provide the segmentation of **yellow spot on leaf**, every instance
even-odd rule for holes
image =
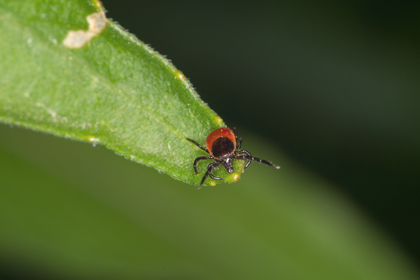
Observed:
[[[91,135],[90,135],[86,137],[87,141],[92,143],[96,143],[95,144],[100,142],[100,139]]]
[[[63,46],[70,48],[81,48],[95,36],[99,34],[106,26],[107,20],[105,16],[105,12],[102,11],[97,13],[92,14],[87,17],[87,20],[89,24],[89,29],[86,31],[82,30],[74,31],[69,31],[66,37],[63,41]]]
[[[229,179],[233,180],[231,181],[234,182],[235,182],[239,180],[241,176],[241,174],[239,173],[234,173],[232,174],[231,174]]]
[[[186,80],[186,77],[185,76],[181,71],[177,70],[176,69],[175,74],[176,76],[179,80],[184,81]]]
[[[223,127],[224,125],[223,119],[221,117],[217,116],[215,117],[215,121],[219,127]]]
[[[96,8],[103,10],[103,6],[101,2],[101,1],[98,0],[94,0],[93,2]]]

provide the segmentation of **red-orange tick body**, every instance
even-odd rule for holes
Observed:
[[[196,158],[193,164],[194,170],[198,175],[197,166],[198,161],[206,159],[214,159],[214,161],[209,164],[206,172],[201,181],[200,186],[204,183],[205,179],[209,176],[213,179],[218,180],[223,180],[222,178],[214,176],[211,172],[212,170],[222,164],[230,174],[234,172],[233,167],[233,159],[247,160],[244,169],[248,167],[252,161],[257,161],[274,167],[279,169],[280,167],[260,158],[253,157],[249,151],[241,149],[242,138],[237,139],[236,127],[231,128],[220,128],[215,130],[209,134],[206,140],[206,145],[207,149],[202,146],[192,139],[186,138],[190,141],[206,152],[210,154],[210,156],[204,156]]]

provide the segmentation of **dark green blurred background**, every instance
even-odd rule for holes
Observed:
[[[106,1],[102,2],[108,11],[107,15],[171,60],[190,80],[204,101],[223,118],[227,125],[239,127],[237,131],[252,132],[250,139],[258,135],[264,139],[260,146],[253,144],[256,155],[270,159],[270,151],[265,151],[263,146],[277,145],[273,157],[281,151],[317,178],[336,188],[332,192],[348,197],[366,216],[369,224],[383,231],[417,264],[420,260],[419,196],[420,121],[420,1],[414,1],[210,1]],[[235,226],[228,223],[248,211],[251,218],[249,227],[258,229],[262,214],[274,213],[271,208],[262,209],[249,198],[258,197],[256,189],[266,174],[288,179],[290,172],[284,162],[275,162],[283,167],[278,173],[254,165],[237,185],[241,190],[220,185],[216,189],[204,188],[200,193],[150,169],[140,167],[101,148],[94,149],[90,146],[17,129],[9,129],[4,126],[0,129],[8,136],[0,139],[2,147],[10,150],[1,155],[0,159],[18,158],[28,163],[25,170],[33,170],[21,178],[18,173],[8,176],[21,180],[25,177],[44,182],[35,191],[23,181],[22,195],[38,212],[37,198],[61,219],[60,211],[66,212],[72,206],[55,205],[42,193],[56,193],[71,205],[74,190],[80,185],[86,201],[82,209],[94,209],[90,212],[72,214],[59,230],[76,225],[80,227],[67,234],[75,244],[83,244],[83,230],[91,230],[90,224],[99,223],[95,230],[110,230],[105,226],[116,216],[126,214],[137,227],[146,226],[139,245],[152,244],[143,257],[130,242],[140,229],[132,230],[130,223],[121,224],[124,219],[115,218],[116,238],[128,236],[125,248],[102,248],[103,244],[113,244],[112,236],[95,232],[89,234],[98,237],[98,257],[103,250],[131,261],[131,257],[152,262],[162,256],[178,260],[182,254],[197,253],[184,258],[210,258],[210,266],[228,269],[229,264],[217,263],[218,252],[209,250],[215,243],[204,243],[202,255],[196,245],[206,241],[194,237],[211,230],[213,224],[227,227],[212,229],[215,233],[236,232]],[[26,279],[35,275],[46,276],[33,259],[21,260],[17,252],[16,260],[1,261],[0,276],[12,279]],[[305,214],[309,207],[300,213],[286,213],[284,220],[277,219],[276,213],[266,219],[273,223],[272,240],[277,240],[277,228],[287,227],[288,218]],[[230,216],[222,211],[238,195],[237,206],[244,206]],[[141,223],[150,212],[170,225]],[[63,251],[74,252],[64,235],[51,236],[52,241],[67,246]],[[220,203],[220,213],[201,213],[209,202]],[[153,240],[161,238],[149,230],[157,228],[168,234],[163,240],[170,240],[171,246]],[[40,231],[50,226],[53,219],[39,214]],[[302,183],[301,196],[291,203],[303,203],[310,186]],[[13,264],[28,263],[27,273],[10,268],[9,261]],[[227,251],[236,247],[235,238],[219,246]],[[208,229],[201,224],[194,227],[194,219],[209,218]],[[3,208],[26,218],[13,203]],[[173,213],[160,213],[159,203],[173,208]],[[104,204],[112,210],[97,213],[96,204]],[[283,189],[276,194],[292,192],[291,185],[277,186]],[[179,275],[167,279],[183,279],[183,264],[180,260]],[[331,196],[334,206],[347,204]],[[132,271],[129,262],[121,265],[123,271]],[[13,160],[4,160],[4,164],[12,170]],[[67,267],[83,262],[75,257]],[[220,221],[216,218],[218,214],[232,218]],[[314,196],[329,196],[316,189]],[[118,194],[117,186],[123,186],[125,194]],[[258,252],[259,242],[251,245]],[[22,163],[15,162],[17,173]],[[294,252],[295,244],[285,254]],[[197,209],[196,217],[191,213],[191,209]],[[98,266],[107,262],[97,259]],[[148,184],[161,187],[152,190]],[[279,237],[277,243],[287,242]],[[95,221],[104,215],[104,221]],[[272,194],[263,188],[262,193]],[[173,243],[182,248],[172,248]],[[151,250],[156,256],[147,255]],[[284,206],[287,211],[294,207]]]
[[[420,208],[420,124],[420,1],[243,1],[114,1],[106,0],[102,2],[108,11],[107,16],[118,22],[139,38],[170,59],[191,81],[204,101],[222,117],[228,125],[236,125],[269,137],[290,156],[313,172],[336,184],[378,224],[400,243],[413,258],[420,260],[419,220]]]

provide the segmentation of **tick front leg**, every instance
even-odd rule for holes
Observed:
[[[237,150],[241,148],[242,138],[238,138],[240,139],[237,141],[237,147],[236,148]]]
[[[206,159],[213,159],[213,157],[211,156],[207,157],[204,156],[196,158],[193,164],[194,169],[197,175],[198,174],[200,173],[197,170],[197,165],[198,161]]]
[[[244,165],[244,169],[245,169],[249,166],[252,161],[251,159],[246,156],[234,156],[235,159],[244,160],[244,161],[247,160],[246,164]]]
[[[236,127],[231,127],[231,129],[233,132],[235,136],[236,139],[237,137],[237,131]]]
[[[238,141],[237,132],[237,131],[236,127],[232,127],[231,129],[233,132],[234,133],[236,142],[237,142],[236,149],[239,149],[241,146],[242,139],[240,137]]]
[[[239,154],[246,154],[247,156],[252,157],[251,153],[246,150],[238,150],[234,153],[238,155]]]
[[[212,173],[209,173],[209,175],[212,179],[217,180],[223,180],[224,182],[224,179],[223,178],[214,176]]]
[[[210,163],[208,166],[208,168],[206,173],[203,177],[200,183],[200,187],[201,187],[208,176],[209,176],[213,179],[219,180],[223,180],[222,178],[214,176],[211,172],[212,170],[221,164],[221,162],[218,162],[217,161]]]
[[[254,161],[255,161],[266,164],[267,165],[274,167],[277,169],[280,169],[280,166],[277,166],[270,162],[266,160],[254,157],[253,156],[251,160]]]
[[[248,167],[252,161],[252,157],[251,153],[246,150],[237,150],[235,153],[236,159],[241,159],[246,160],[244,159],[248,160],[244,167],[245,170]],[[246,154],[242,156],[237,156],[241,154]]]
[[[234,158],[236,159],[247,160],[249,161],[245,164],[244,169],[248,167],[252,161],[256,161],[276,168],[276,169],[280,169],[280,166],[277,166],[270,162],[266,160],[250,156],[237,156],[237,154]]]

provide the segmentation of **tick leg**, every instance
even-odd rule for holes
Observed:
[[[245,170],[248,167],[252,161],[252,157],[251,153],[246,150],[237,150],[235,153],[236,156],[238,156],[240,154],[245,154],[245,156],[241,156],[241,158],[239,158],[235,157],[238,159],[242,159],[244,160],[246,159],[248,160],[244,167]]]
[[[238,155],[239,154],[245,154],[250,157],[252,157],[251,153],[246,150],[238,150],[234,153]]]
[[[236,138],[237,138],[237,131],[236,127],[232,127],[231,129],[233,132]]]
[[[225,180],[223,178],[214,176],[212,173],[209,173],[209,175],[212,179],[219,180]]]
[[[255,161],[266,164],[267,165],[275,167],[276,169],[280,169],[280,166],[277,166],[270,162],[266,160],[254,157],[252,157],[252,161]]]
[[[242,138],[239,138],[238,142],[237,140],[237,145],[236,149],[240,149],[241,148]]]
[[[187,138],[186,137],[187,140],[193,143],[200,148],[206,152],[209,153],[208,150],[195,141],[191,139]]]
[[[245,163],[244,169],[245,169],[249,166],[252,161],[251,159],[246,156],[236,156],[238,155],[234,156],[235,159],[246,160],[247,160],[246,165]]]
[[[245,164],[244,169],[245,169],[249,166],[252,161],[255,161],[266,164],[267,165],[275,167],[276,169],[280,169],[280,166],[277,166],[272,163],[267,161],[267,160],[262,159],[250,156],[236,156],[233,158],[238,159],[247,160],[249,161]]]
[[[235,136],[236,142],[237,142],[236,149],[239,149],[241,146],[242,139],[240,137],[238,141],[237,132],[237,131],[236,127],[232,127],[231,129],[233,132]]]
[[[200,157],[199,157],[195,159],[193,166],[196,173],[196,174],[200,174],[199,173],[197,170],[197,165],[198,161],[206,159],[213,159],[213,157],[211,156],[207,157],[204,156]]]
[[[212,174],[211,173],[212,170],[221,164],[221,162],[219,162],[215,161],[215,162],[209,164],[208,167],[206,174],[203,177],[200,183],[200,187],[202,186],[206,178],[209,176],[214,179],[219,180],[223,179],[222,178],[216,177]]]

